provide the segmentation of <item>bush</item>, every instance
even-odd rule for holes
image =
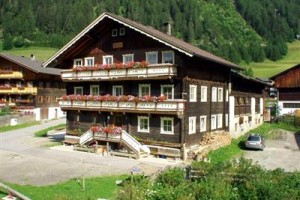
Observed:
[[[17,48],[23,47],[25,43],[24,39],[21,37],[16,37],[13,41],[13,45]]]

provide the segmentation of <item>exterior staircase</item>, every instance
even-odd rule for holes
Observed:
[[[84,133],[84,134],[80,136],[79,141],[80,146],[82,146],[92,140],[93,140],[93,132],[90,130],[88,130],[88,131]]]

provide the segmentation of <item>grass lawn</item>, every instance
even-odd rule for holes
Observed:
[[[242,146],[246,138],[246,134],[236,139],[233,139],[231,145],[218,149],[209,153],[208,157],[209,157],[212,163],[216,164],[222,162],[227,161],[243,153]],[[278,123],[265,123],[257,128],[250,131],[250,132],[255,133],[253,132],[263,135],[266,139],[274,137],[269,133],[273,130],[278,129],[283,129],[296,132],[297,131],[299,131],[299,127],[296,127],[288,123],[280,122]]]
[[[0,53],[6,53],[18,56],[24,56],[29,58],[31,55],[32,54],[34,55],[36,59],[43,61],[45,61],[51,57],[52,55],[58,51],[59,50],[55,48],[45,47],[37,47],[31,46],[33,47],[26,47],[18,48],[14,48],[8,51],[4,51],[0,49]],[[0,45],[1,47],[1,43]]]
[[[34,200],[36,199],[51,200],[65,200],[69,199],[76,200],[97,199],[99,198],[112,199],[117,191],[118,187],[115,182],[117,180],[124,179],[128,177],[128,175],[124,175],[120,176],[98,177],[93,178],[89,178],[85,180],[85,190],[83,191],[80,184],[74,179],[54,185],[40,186],[41,187],[26,185],[7,184],[7,185],[28,197]],[[79,181],[82,183],[82,180]]]
[[[39,124],[39,122],[32,122],[30,123],[26,123],[20,124],[13,126],[4,126],[0,127],[0,133],[3,132],[14,130],[24,128],[35,125]]]
[[[45,137],[47,136],[47,132],[51,130],[57,129],[61,129],[66,127],[66,124],[60,124],[58,125],[49,127],[45,129],[35,132],[34,135],[37,137]]]
[[[253,69],[255,78],[256,77],[270,77],[278,73],[296,65],[300,63],[300,41],[296,41],[288,44],[288,54],[282,59],[275,62],[274,61],[266,60],[263,62],[259,63],[241,64],[243,66],[247,68],[250,67]]]

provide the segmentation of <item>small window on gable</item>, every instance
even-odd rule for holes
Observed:
[[[108,56],[103,56],[103,64],[113,64],[113,56],[111,55],[106,55]]]
[[[149,117],[143,116],[138,116],[138,132],[142,132],[149,133]]]
[[[150,84],[140,84],[139,87],[139,96],[142,96],[140,97],[145,96],[150,96],[151,94],[151,89]]]
[[[120,37],[121,36],[125,35],[125,28],[120,28],[119,33]]]
[[[163,51],[162,54],[162,63],[168,63],[172,64],[176,63],[174,61],[174,52],[172,51]]]
[[[196,132],[196,117],[189,117],[189,134],[195,134]]]
[[[112,37],[116,37],[118,34],[118,30],[116,29],[112,29]]]
[[[134,61],[134,54],[124,54],[123,57],[123,62],[124,64],[129,63]]]
[[[77,67],[82,66],[83,62],[82,64],[82,59],[74,59],[73,63],[74,67]]]
[[[190,91],[188,92],[190,92],[189,96],[190,102],[196,102],[197,100],[197,86],[195,85],[190,85],[189,88],[190,86]]]
[[[167,97],[167,99],[174,99],[174,85],[161,85],[161,95]]]
[[[217,88],[216,87],[212,87],[211,96],[212,94],[211,98],[212,102],[217,102]]]
[[[218,102],[222,102],[223,100],[223,88],[220,88],[219,86],[218,91]]]
[[[161,117],[161,134],[174,134],[174,118],[165,117]]]
[[[83,87],[74,87],[74,94],[77,95],[83,95]]]
[[[94,66],[94,57],[86,57],[85,60],[85,66]]]
[[[205,132],[206,130],[206,116],[200,116],[200,132]]]
[[[207,86],[201,86],[201,102],[207,102]]]
[[[158,62],[158,52],[156,51],[152,51],[154,52],[146,52],[146,61],[150,64],[157,64]]]

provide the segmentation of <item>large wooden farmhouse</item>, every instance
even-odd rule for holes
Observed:
[[[262,123],[262,114],[263,110],[262,91],[266,85],[256,80],[246,77],[238,72],[243,69],[237,65],[191,45],[170,35],[165,33],[110,13],[104,13],[93,22],[48,60],[44,63],[44,67],[52,67],[66,69],[61,72],[62,80],[66,83],[67,95],[63,96],[59,101],[61,108],[67,112],[67,133],[66,142],[95,145],[95,146],[107,144],[113,150],[124,146],[136,152],[147,149],[139,143],[145,144],[154,152],[163,152],[168,155],[173,149],[177,149],[181,155],[181,150],[198,144],[206,133],[214,133],[231,132],[232,136],[236,136]]]
[[[278,105],[280,109],[280,114],[293,114],[295,110],[300,109],[300,64],[298,64],[286,70],[275,75],[270,78],[271,79],[275,82],[275,87],[276,87],[278,91],[277,96]]]
[[[0,54],[0,107],[9,106],[11,109],[19,111],[25,114],[30,114],[34,115],[36,120],[47,119],[52,119],[65,116],[59,106],[57,99],[65,93],[65,88],[61,81],[59,69],[47,68],[42,67],[42,62],[37,60],[33,57],[29,58],[22,57],[5,54]]]

